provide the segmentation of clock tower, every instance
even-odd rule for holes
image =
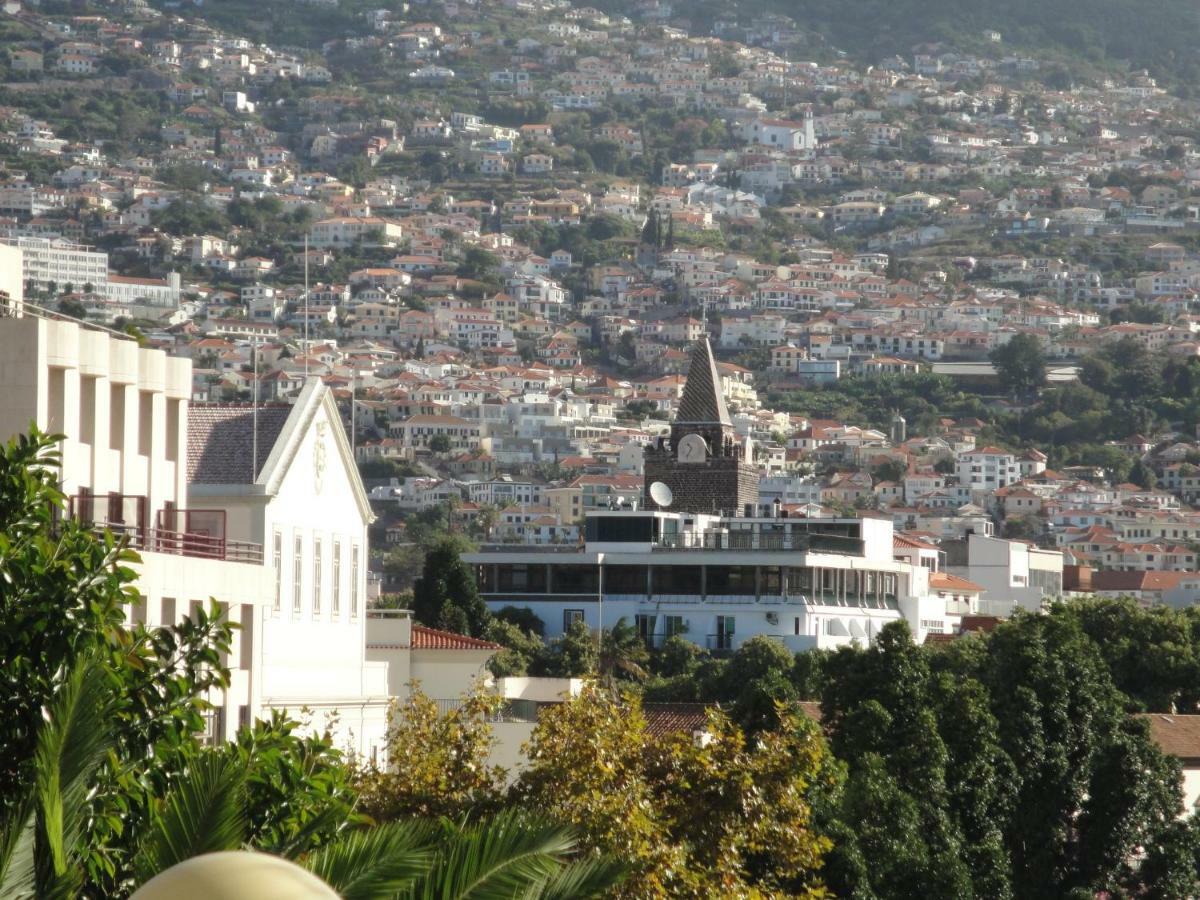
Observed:
[[[670,509],[680,511],[742,515],[747,504],[757,505],[759,472],[753,461],[745,458],[745,446],[738,439],[724,400],[719,373],[707,338],[701,338],[693,347],[683,393],[669,439],[661,439],[645,453],[644,501],[647,508],[658,508],[650,496],[650,485],[660,481],[670,487],[674,498]]]

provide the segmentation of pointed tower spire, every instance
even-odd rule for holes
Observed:
[[[693,347],[684,389],[675,420],[676,424],[716,424],[732,427],[732,422],[728,413],[721,388],[721,381],[709,342],[707,337],[701,337]]]

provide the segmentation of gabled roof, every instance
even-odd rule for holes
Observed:
[[[258,457],[255,474],[251,474],[249,460],[255,436],[253,405],[210,406],[195,404],[189,410],[188,444],[189,484],[208,497],[257,494],[275,497],[305,437],[323,407],[331,427],[327,430],[333,445],[333,459],[340,459],[350,481],[350,488],[360,513],[367,523],[375,520],[331,389],[316,377],[310,377],[293,406],[258,406]],[[205,408],[219,410],[195,419],[194,412]],[[272,430],[268,432],[263,419],[269,416]]]
[[[679,423],[732,425],[721,388],[721,382],[709,342],[706,337],[700,339],[693,347],[686,381],[675,421]]]

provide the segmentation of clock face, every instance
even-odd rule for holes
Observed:
[[[680,439],[678,449],[678,458],[680,462],[693,463],[702,462],[706,459],[708,452],[707,445],[703,437],[697,434],[689,434]]]

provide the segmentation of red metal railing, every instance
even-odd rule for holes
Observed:
[[[239,562],[261,563],[263,559],[263,545],[251,542],[231,540],[226,537],[224,510],[177,510],[169,508],[157,511],[154,528],[149,527],[146,497],[137,495],[96,495],[84,493],[69,497],[68,515],[123,538],[131,549],[142,551]]]

